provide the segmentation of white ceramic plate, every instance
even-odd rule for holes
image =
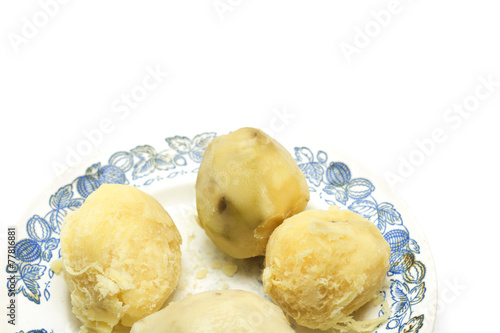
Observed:
[[[216,248],[196,223],[195,214],[194,183],[204,149],[216,133],[209,132],[191,136],[174,136],[153,144],[144,144],[114,153],[90,164],[84,174],[71,170],[56,180],[28,209],[28,217],[20,222],[17,227],[16,266],[8,266],[7,276],[15,276],[17,326],[7,325],[8,332],[78,332],[79,323],[71,312],[69,293],[61,277],[49,270],[51,261],[60,257],[59,236],[62,221],[67,213],[80,207],[86,197],[102,183],[123,183],[133,185],[152,195],[163,204],[176,223],[183,237],[182,253],[182,272],[178,287],[169,300],[178,300],[190,294],[212,289],[244,289],[264,296],[259,278],[263,262],[262,258],[238,260],[227,257]],[[311,198],[308,208],[327,208],[331,203],[349,209],[364,216],[377,225],[391,246],[392,254],[387,286],[383,292],[391,307],[391,315],[388,321],[380,326],[376,332],[432,333],[435,318],[437,293],[434,263],[426,240],[408,207],[385,181],[349,156],[334,148],[304,140],[297,143],[283,144],[291,153],[306,176],[310,186]],[[373,306],[361,316],[376,316],[381,309]],[[297,332],[313,332],[296,326]],[[2,256],[3,265],[7,268],[6,256]],[[228,272],[237,267],[237,271],[233,276]]]

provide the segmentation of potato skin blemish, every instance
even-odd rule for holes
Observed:
[[[227,206],[227,202],[225,197],[223,196],[219,201],[218,206],[218,210],[219,214],[223,213],[226,210]]]

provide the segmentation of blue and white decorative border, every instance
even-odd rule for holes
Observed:
[[[413,307],[417,304],[422,302],[425,296],[426,289],[425,284],[426,266],[416,258],[421,251],[417,241],[411,238],[408,230],[404,225],[402,216],[392,204],[388,202],[378,203],[373,195],[375,188],[371,181],[365,178],[353,178],[349,168],[344,162],[328,162],[327,152],[319,151],[315,155],[308,147],[296,147],[294,151],[296,161],[308,180],[311,192],[319,192],[319,196],[329,205],[334,204],[342,208],[346,208],[367,218],[378,227],[391,248],[390,267],[388,275],[391,279],[390,293],[391,297],[391,315],[385,328],[392,332],[417,333],[424,325],[424,314],[414,314]]]

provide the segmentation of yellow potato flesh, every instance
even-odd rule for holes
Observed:
[[[248,258],[264,254],[266,244],[272,231],[288,217],[302,211],[309,201],[309,190],[305,177],[288,151],[276,141],[260,130],[252,128],[243,128],[229,134],[213,139],[205,151],[199,170],[196,185],[196,203],[200,224],[219,249],[235,258]]]
[[[293,333],[282,311],[274,304],[248,291],[236,290],[224,290],[222,291],[208,291],[190,296],[180,301],[169,304],[166,308],[139,321],[132,328],[131,333],[197,333],[201,332],[212,333]]]
[[[263,277],[264,291],[289,315],[296,320],[298,324],[315,329],[345,328],[354,322],[349,315],[363,305],[377,297],[384,281],[389,267],[390,247],[376,227],[369,221],[357,214],[332,206],[328,211],[308,210],[289,218],[273,232],[267,247]]]
[[[61,234],[61,247],[64,276],[71,293],[71,301],[74,313],[83,324],[81,332],[110,332],[117,323],[130,327],[138,320],[158,310],[174,289],[180,276],[180,251],[181,237],[174,223],[166,211],[154,198],[131,186],[104,184],[88,197],[80,209],[66,217]]]

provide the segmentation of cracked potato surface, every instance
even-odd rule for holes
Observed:
[[[180,275],[181,255],[180,249],[181,237],[172,219],[162,206],[152,197],[132,186],[103,184],[87,198],[84,204],[76,211],[66,217],[61,234],[61,248],[64,276],[71,293],[72,311],[82,323],[81,332],[110,332],[117,323],[130,327],[138,320],[158,310],[175,288]]]

